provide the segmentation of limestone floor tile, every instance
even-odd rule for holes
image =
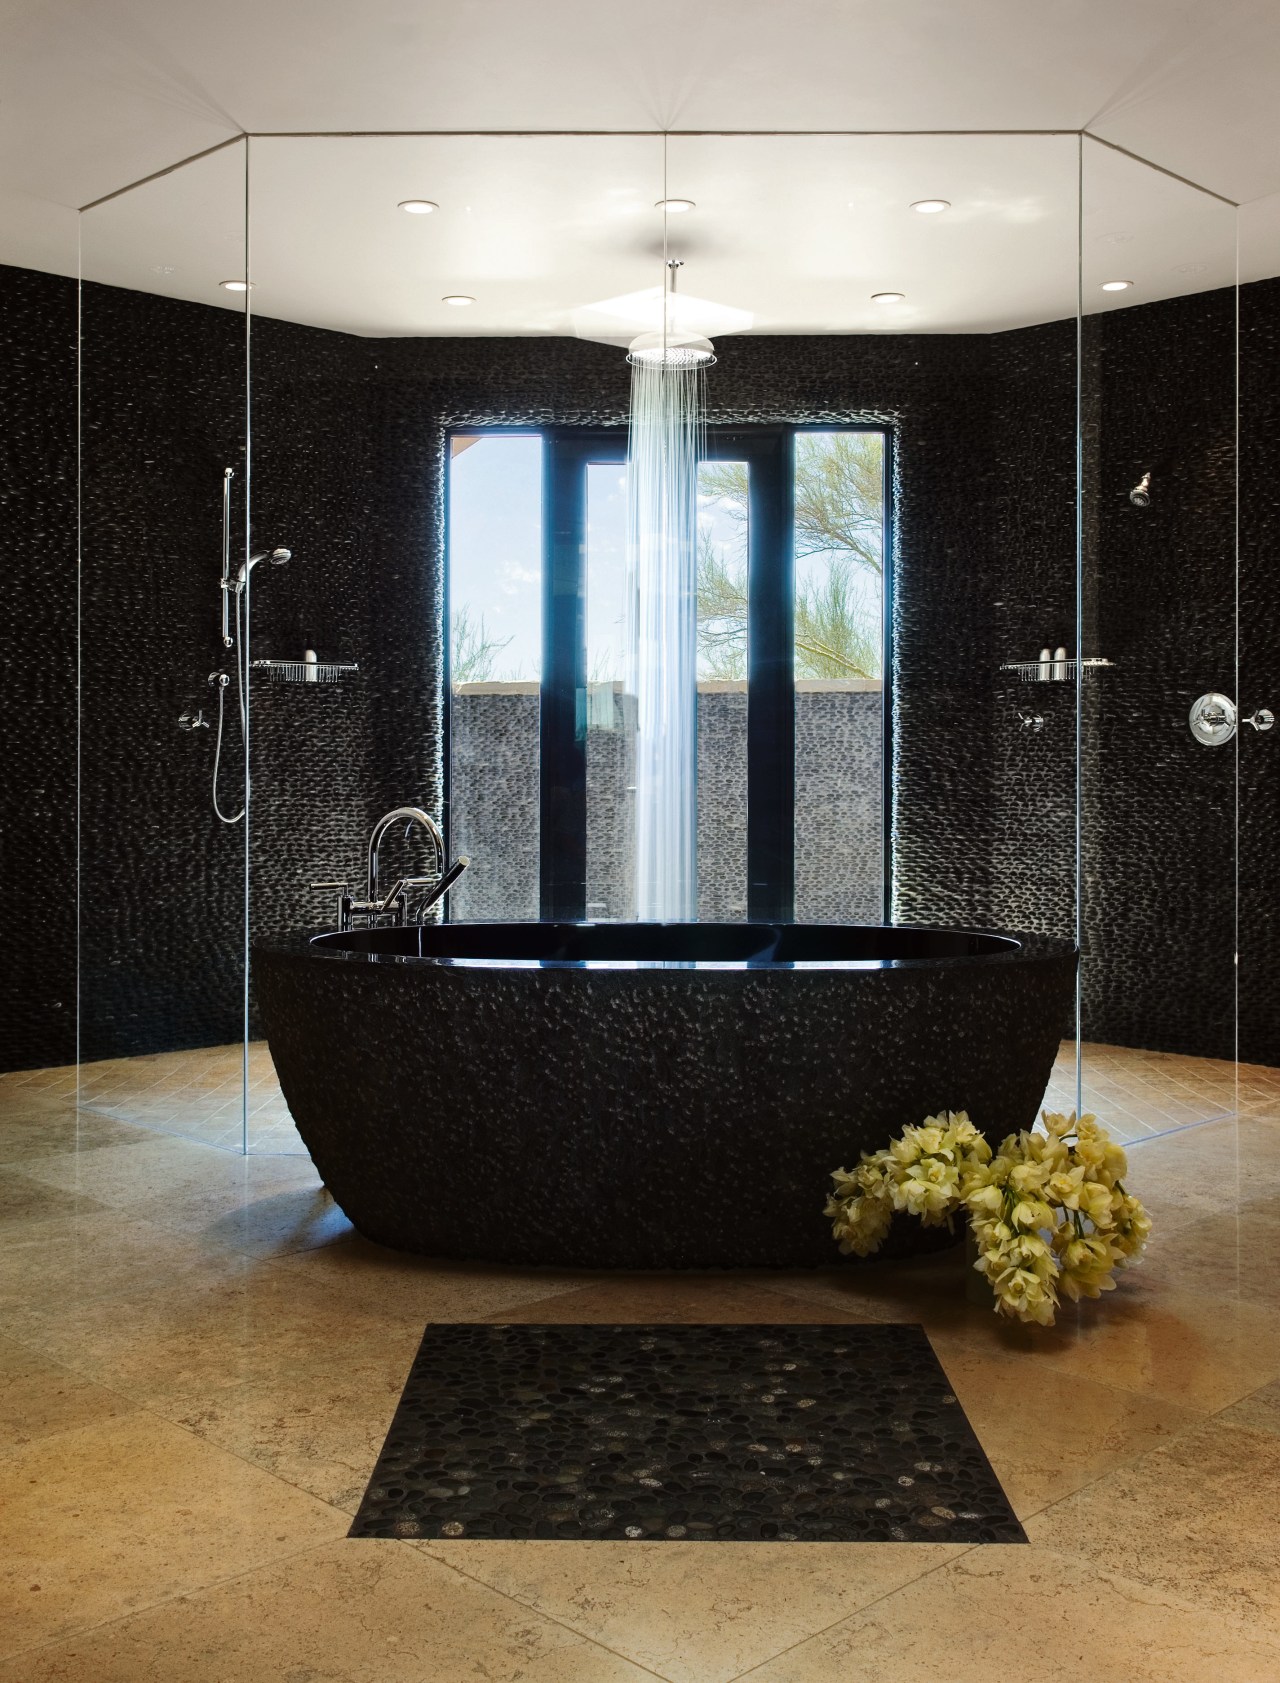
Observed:
[[[865,1318],[842,1313],[772,1289],[759,1277],[739,1278],[727,1273],[706,1274],[628,1275],[598,1280],[581,1287],[496,1312],[486,1317],[494,1321],[589,1323],[754,1323],[845,1322]]]
[[[1280,1646],[1280,1516],[1275,1497],[1280,1478],[1280,1436],[1224,1424],[1216,1417],[1037,1515],[1026,1527],[1030,1541],[1077,1555],[1083,1567],[1125,1577],[1161,1594],[1235,1618]]]
[[[366,1348],[359,1360],[336,1360],[299,1371],[281,1371],[270,1379],[219,1391],[201,1399],[170,1405],[172,1417],[190,1430],[353,1516],[359,1505],[394,1416],[414,1352],[407,1343],[372,1353]]]
[[[454,1542],[435,1541],[413,1545],[635,1661],[674,1683],[724,1683],[961,1553],[965,1545],[923,1544],[857,1544]]]
[[[1153,1212],[1153,1232],[1140,1266],[1129,1271],[1125,1283],[1131,1292],[1156,1297],[1191,1293],[1207,1297],[1228,1298],[1253,1303],[1265,1310],[1280,1308],[1280,1207],[1271,1198],[1241,1204],[1233,1212],[1188,1214],[1175,1221],[1161,1221]]]
[[[770,1284],[777,1292],[860,1318],[922,1324],[928,1333],[968,1331],[983,1345],[1008,1341],[1009,1329],[985,1306],[970,1302],[966,1295],[967,1270],[963,1249],[958,1245],[934,1256],[896,1261],[873,1261],[824,1270],[779,1274]]]
[[[30,1159],[62,1156],[73,1152],[113,1146],[145,1143],[152,1137],[144,1130],[99,1116],[59,1100],[45,1100],[30,1104],[0,1106],[0,1164],[23,1163]]]
[[[103,1210],[107,1207],[80,1194],[48,1186],[24,1173],[14,1164],[0,1165],[0,1233],[8,1237],[20,1226],[64,1216]]]
[[[317,1248],[352,1236],[352,1226],[313,1172],[300,1179],[289,1173],[280,1186],[259,1175],[243,1178],[234,1172],[230,1175],[213,1175],[214,1186],[150,1199],[129,1207],[130,1213],[208,1247],[234,1250],[261,1257]]]
[[[152,1133],[144,1142],[79,1151],[28,1163],[23,1171],[50,1186],[83,1193],[113,1207],[126,1209],[193,1196],[210,1197],[219,1191],[234,1201],[291,1185],[319,1183],[309,1159],[243,1156],[226,1152],[214,1152],[196,1142]]]
[[[1167,1399],[1153,1399],[1113,1386],[1078,1378],[1065,1383],[1061,1374],[1023,1353],[985,1352],[965,1343],[941,1341],[938,1353],[953,1388],[1017,1515],[1023,1519],[1201,1422],[1206,1416]]]
[[[1118,1289],[1096,1302],[1061,1305],[1055,1328],[1021,1326],[965,1299],[963,1265],[953,1274],[881,1264],[870,1270],[808,1278],[789,1276],[776,1288],[846,1312],[922,1324],[940,1354],[959,1343],[992,1353],[1003,1351],[1065,1375],[1119,1387],[1206,1413],[1214,1412],[1280,1374],[1280,1313],[1267,1305],[1230,1296],[1172,1289],[1179,1281],[1143,1285],[1143,1265],[1118,1273]]]
[[[1257,1304],[1224,1296],[1159,1293],[1142,1296],[1132,1278],[1100,1302],[1063,1306],[1055,1329],[1020,1329],[1020,1335],[1039,1360],[1072,1377],[1097,1380],[1208,1413],[1226,1406],[1280,1374],[1280,1313]]]
[[[1280,1379],[1258,1389],[1219,1413],[1215,1418],[1224,1423],[1255,1431],[1265,1431],[1280,1434]]]
[[[123,1397],[10,1340],[0,1338],[0,1458],[16,1453],[35,1440],[128,1413],[135,1405]]]
[[[546,1270],[526,1270],[421,1257],[379,1246],[357,1236],[349,1240],[281,1258],[270,1265],[286,1278],[303,1280],[358,1307],[416,1325],[420,1334],[428,1320],[467,1321],[491,1318],[500,1310],[578,1287],[583,1276]]]
[[[975,1548],[752,1672],[751,1683],[990,1683],[994,1678],[1016,1683],[1075,1677],[1098,1683],[1269,1683],[1280,1674],[1280,1650],[1264,1631],[1211,1615],[1098,1567],[1040,1548],[991,1546]]]
[[[172,1288],[177,1280],[219,1278],[242,1269],[248,1260],[232,1252],[211,1253],[197,1243],[114,1210],[91,1210],[21,1223],[0,1244],[0,1326],[19,1332],[24,1325],[124,1294]],[[94,1308],[90,1320],[107,1312]]]
[[[1219,1214],[1240,1204],[1270,1200],[1280,1207],[1280,1132],[1251,1118],[1231,1118],[1208,1123],[1128,1148],[1126,1186],[1146,1203],[1156,1221],[1177,1222],[1205,1214]]]
[[[204,1584],[341,1534],[346,1517],[171,1424],[141,1411],[40,1440],[0,1462],[0,1584],[8,1610],[0,1625],[0,1654],[9,1656]]]
[[[0,1670],[1,1683],[375,1683],[650,1683],[653,1675],[555,1622],[523,1607],[399,1542],[362,1540],[331,1543],[29,1655]]]
[[[368,1370],[407,1374],[423,1330],[415,1320],[405,1323],[372,1312],[271,1266],[245,1262],[239,1272],[192,1285],[112,1299],[107,1314],[97,1303],[14,1319],[13,1336],[78,1372],[170,1415],[204,1405],[241,1385],[269,1384],[285,1375],[316,1376],[341,1369],[354,1378]]]

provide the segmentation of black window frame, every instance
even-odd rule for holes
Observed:
[[[794,500],[795,438],[804,432],[875,432],[883,437],[884,529],[882,589],[882,713],[883,921],[891,922],[892,846],[893,494],[895,438],[889,425],[873,422],[708,425],[704,460],[746,461],[749,472],[748,570],[747,920],[793,921],[795,848]],[[538,436],[542,443],[542,664],[539,707],[539,918],[544,921],[585,921],[587,850],[586,750],[587,738],[585,604],[587,467],[627,460],[626,426],[509,425],[452,428],[445,435],[444,678],[444,804],[447,836],[451,817],[451,654],[449,486],[453,437]]]

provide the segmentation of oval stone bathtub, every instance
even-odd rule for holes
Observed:
[[[1076,952],[1069,942],[1036,936],[908,927],[734,924],[451,924],[334,933],[255,953],[255,972],[271,1051],[289,1109],[327,1187],[359,1231],[379,1244],[436,1255],[511,1263],[633,1269],[812,1266],[840,1260],[822,1212],[832,1172],[938,1109],[965,1109],[992,1139],[1033,1122],[1073,1005]],[[886,1254],[936,1248],[948,1235],[898,1217]]]

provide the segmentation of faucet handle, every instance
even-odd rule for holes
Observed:
[[[336,928],[341,932],[349,931],[351,927],[352,902],[348,892],[349,884],[347,879],[330,881],[314,881],[309,884],[310,890],[336,892]]]

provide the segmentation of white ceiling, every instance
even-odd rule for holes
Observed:
[[[672,129],[799,130],[1084,128],[1236,201],[1280,195],[1280,10],[1277,0],[836,0],[650,0],[644,5],[596,0],[246,0],[0,0],[0,261],[74,272],[76,207],[241,131]],[[1280,222],[1280,197],[1252,219],[1262,273]],[[980,320],[979,299],[964,308]]]
[[[1236,272],[1235,209],[1102,144],[1072,136],[704,137],[543,137],[254,138],[249,147],[249,245],[253,313],[371,336],[572,334],[623,344],[651,322],[646,294],[662,276],[664,190],[697,201],[693,213],[668,218],[667,250],[684,261],[685,324],[718,338],[726,324],[703,315],[693,296],[745,314],[733,327],[758,333],[981,332],[1070,317],[1076,309],[1078,236],[1085,309],[1100,310],[1230,284]],[[244,273],[245,149],[242,142],[202,158],[84,213],[83,261],[86,278],[206,303],[242,308],[218,283]],[[396,207],[406,197],[438,201],[435,214],[411,217]],[[924,217],[909,207],[926,196],[951,200],[944,214]],[[631,295],[617,322],[588,307]],[[1118,277],[1135,283],[1125,293],[1103,293],[1100,283]],[[906,295],[888,307],[871,296],[889,289]],[[463,310],[442,301],[459,292],[476,300]]]

